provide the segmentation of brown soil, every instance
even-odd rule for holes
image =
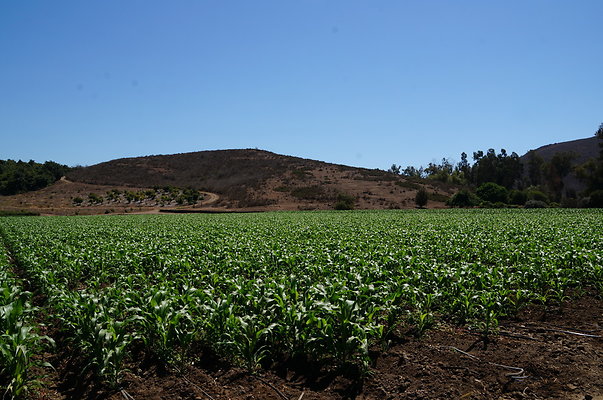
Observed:
[[[51,361],[58,366],[47,387],[38,393],[38,399],[213,399],[289,399],[293,400],[332,399],[595,399],[603,399],[603,302],[591,295],[568,303],[560,310],[544,311],[542,307],[534,306],[523,311],[517,318],[501,321],[499,334],[488,338],[487,346],[478,334],[462,328],[443,325],[430,331],[420,339],[400,331],[387,350],[374,348],[375,358],[368,377],[361,380],[353,370],[335,372],[323,367],[285,360],[254,376],[237,367],[204,355],[182,371],[175,368],[164,369],[142,357],[130,363],[121,388],[114,390],[92,385],[90,380],[78,378],[75,372],[80,370],[75,362],[59,355]],[[515,372],[520,378],[515,380],[511,374]]]

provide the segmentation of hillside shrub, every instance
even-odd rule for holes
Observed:
[[[428,193],[428,199],[432,201],[439,202],[447,203],[450,198],[450,197],[444,194],[440,193]]]
[[[39,216],[40,214],[41,213],[33,211],[27,210],[0,210],[0,217],[7,216]]]
[[[320,200],[325,197],[325,193],[322,187],[316,185],[311,186],[305,186],[296,188],[291,191],[291,195],[299,199],[306,200]]]
[[[103,198],[97,194],[95,193],[89,193],[88,198],[89,202],[92,204],[102,204],[103,202]]]
[[[340,193],[337,197],[337,200],[334,207],[337,210],[353,210],[355,201],[354,197],[347,194]]]
[[[423,208],[427,203],[429,198],[426,189],[423,187],[417,191],[415,198],[415,202],[416,204],[419,208]]]

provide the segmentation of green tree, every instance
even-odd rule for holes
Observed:
[[[542,180],[542,167],[544,163],[544,159],[537,154],[534,150],[530,150],[527,155],[527,159],[528,177],[529,182],[528,186],[537,186],[541,184]]]
[[[11,195],[41,189],[59,180],[69,169],[67,166],[48,161],[43,164],[36,163],[32,159],[28,162],[9,160],[0,160],[0,195]]]
[[[519,156],[514,152],[508,155],[505,149],[501,149],[500,153],[497,155],[494,149],[489,149],[485,155],[482,151],[474,152],[473,155],[475,162],[472,168],[472,183],[476,185],[480,185],[487,182],[493,182],[509,189],[512,188],[523,172],[523,166]]]
[[[461,190],[453,195],[447,204],[451,207],[473,207],[479,205],[480,200],[475,194],[468,190]]]
[[[542,165],[542,175],[546,181],[546,185],[555,200],[558,201],[563,197],[563,192],[564,184],[563,179],[571,172],[573,160],[576,158],[576,154],[572,152],[556,152],[550,160]]]

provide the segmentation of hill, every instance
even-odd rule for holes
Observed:
[[[444,203],[456,188],[435,182],[424,183],[384,171],[353,167],[283,155],[256,149],[206,151],[116,159],[91,166],[72,169],[62,181],[40,191],[2,198],[1,208],[36,210],[42,213],[84,214],[108,212],[154,212],[177,209],[209,211],[238,211],[301,210],[347,208],[364,209],[415,208],[414,198],[418,189],[425,186],[430,196],[428,207],[444,207]],[[184,187],[202,191],[202,196],[194,201],[183,200],[185,193]]]
[[[589,160],[589,159],[598,157],[599,153],[599,149],[598,145],[600,141],[596,136],[592,136],[592,137],[557,143],[542,146],[534,150],[530,150],[535,152],[546,161],[549,161],[556,153],[563,152],[570,152],[575,153],[577,157],[573,160],[575,164],[581,164]],[[527,153],[522,158],[526,157]]]
[[[528,162],[532,153],[541,158],[548,163],[557,153],[570,153],[575,156],[571,161],[572,168],[582,164],[593,158],[598,158],[600,149],[598,144],[602,141],[595,136],[591,137],[546,145],[530,151],[520,158],[524,166],[524,175],[527,175]],[[574,172],[570,172],[567,176],[563,178],[563,182],[564,190],[579,193],[585,189],[585,183],[579,180]]]

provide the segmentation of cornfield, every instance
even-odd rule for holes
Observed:
[[[441,322],[469,326],[486,336],[496,334],[499,319],[512,316],[529,303],[555,305],[587,288],[603,289],[603,212],[599,210],[476,210],[400,211],[377,211],[194,215],[144,215],[72,217],[8,217],[0,219],[0,232],[6,250],[0,254],[0,383],[5,396],[19,398],[40,382],[31,372],[48,366],[40,355],[52,348],[52,339],[42,335],[42,326],[50,321],[85,358],[85,368],[110,387],[118,387],[133,348],[143,348],[167,365],[185,365],[205,349],[228,361],[243,365],[252,373],[284,357],[303,357],[338,367],[352,364],[369,374],[372,348],[385,348],[400,326],[410,327],[417,336]],[[32,305],[32,295],[26,288],[41,295],[40,304]]]

